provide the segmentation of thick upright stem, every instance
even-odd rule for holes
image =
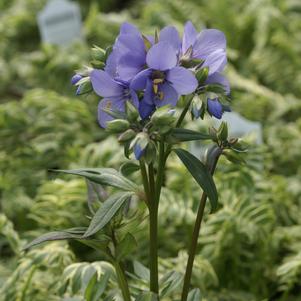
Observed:
[[[155,203],[155,206],[150,205],[149,218],[149,223],[150,221],[149,230],[150,243],[149,246],[150,246],[149,253],[149,257],[150,263],[149,261],[150,275],[150,289],[152,292],[157,294],[159,289],[158,280],[158,207]]]
[[[125,276],[125,273],[123,267],[121,263],[116,261],[114,264],[115,269],[118,283],[121,290],[124,301],[131,301],[131,298],[127,280]]]
[[[189,255],[187,263],[186,270],[184,278],[183,290],[182,292],[181,301],[186,301],[188,296],[190,283],[191,279],[194,261],[196,253],[199,234],[201,227],[201,223],[203,218],[205,206],[206,205],[207,195],[203,192],[200,202],[194,227],[192,237],[191,244],[189,250]],[[215,170],[219,156],[220,156],[220,149],[217,149],[217,153],[215,154],[213,158],[214,162],[209,162],[211,175],[212,174],[213,174]]]

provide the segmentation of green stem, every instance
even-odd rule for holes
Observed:
[[[142,179],[143,184],[146,197],[146,203],[149,208],[150,205],[150,201],[151,203],[150,196],[150,189],[149,184],[148,177],[146,169],[144,160],[142,159],[138,162],[140,163],[140,167]]]
[[[131,301],[131,298],[128,283],[126,278],[124,269],[122,264],[123,263],[115,259],[113,261],[113,266],[114,264],[117,280],[118,284],[123,296],[124,301]],[[114,230],[112,228],[112,231],[111,236],[114,247],[116,249],[118,243],[116,238]]]
[[[176,126],[177,128],[180,127],[181,124],[184,119],[189,108],[192,101],[194,95],[193,94],[188,96],[187,95],[188,99],[187,103],[182,112],[180,116],[179,117],[178,122],[177,120]]]
[[[114,264],[115,269],[118,283],[121,290],[124,301],[131,301],[131,298],[127,280],[125,276],[124,268],[123,267],[121,262],[115,261]]]
[[[150,246],[149,253],[149,257],[150,263],[149,261],[150,275],[150,290],[154,293],[158,294],[159,289],[158,280],[158,226],[158,207],[155,203],[150,206],[149,215],[149,233],[150,241],[149,248]]]
[[[193,266],[194,261],[196,253],[199,234],[201,227],[201,223],[203,218],[205,206],[206,205],[207,195],[203,192],[200,202],[194,227],[193,231],[192,236],[191,244],[189,249],[189,253],[184,280],[183,288],[182,292],[181,301],[186,301],[188,296],[190,283],[192,274]],[[220,149],[217,149],[218,151],[214,157],[213,160],[214,160],[211,166],[210,171],[213,176],[213,172],[214,173],[220,153]]]

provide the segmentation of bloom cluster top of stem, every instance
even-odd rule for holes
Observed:
[[[164,118],[168,119],[167,124],[160,125],[161,130],[172,123],[173,109],[177,104],[180,97],[186,95],[191,95],[190,110],[193,118],[203,118],[206,112],[218,119],[222,117],[223,112],[229,110],[228,104],[230,89],[228,81],[221,73],[227,64],[226,47],[226,38],[221,31],[214,29],[205,29],[198,33],[191,22],[187,22],[184,27],[182,39],[174,26],[167,26],[159,32],[155,32],[154,36],[144,35],[133,25],[128,23],[123,24],[113,46],[105,50],[98,47],[93,48],[93,59],[92,64],[93,68],[75,74],[72,79],[72,84],[77,86],[77,94],[84,94],[92,90],[101,97],[98,108],[98,118],[100,126],[124,134],[124,139],[130,136],[134,137],[132,124],[137,124],[137,121],[145,126],[150,119],[164,121]],[[139,149],[136,158],[143,152]]]

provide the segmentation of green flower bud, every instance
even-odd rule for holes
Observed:
[[[99,61],[103,61],[105,60],[106,52],[105,50],[97,46],[94,46],[92,49],[92,56],[93,60]]]
[[[155,162],[156,158],[157,150],[156,152],[156,147],[154,142],[150,141],[146,149],[144,157],[147,164],[150,164],[151,162]]]
[[[203,68],[201,68],[201,69],[197,71],[196,75],[197,81],[198,79],[199,84],[203,84],[207,78],[208,76],[209,68],[207,67]]]
[[[217,132],[217,136],[218,140],[223,141],[221,142],[227,141],[228,137],[228,127],[226,122],[222,122]]]
[[[175,110],[170,109],[170,106],[164,106],[154,111],[156,112],[152,115],[151,120],[154,126],[158,127],[170,125],[176,120],[176,117],[174,116]]]
[[[105,63],[101,61],[96,60],[92,60],[90,63],[92,66],[93,67],[97,69],[103,69],[105,67]]]
[[[130,125],[128,121],[123,119],[116,119],[107,123],[107,125],[106,129],[108,132],[115,133],[121,133],[129,129]]]
[[[134,130],[130,129],[127,130],[120,135],[118,139],[119,142],[126,142],[134,138],[136,134]]]
[[[136,107],[129,101],[127,101],[126,104],[126,111],[127,119],[131,122],[137,121],[138,117],[139,117],[139,113]]]

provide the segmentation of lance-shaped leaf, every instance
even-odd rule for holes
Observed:
[[[24,247],[23,250],[26,250],[32,247],[48,241],[64,240],[69,239],[81,239],[83,234],[85,233],[86,228],[71,228],[73,229],[69,229],[62,231],[55,231],[47,233],[35,239]]]
[[[106,185],[118,188],[127,191],[137,191],[138,187],[136,184],[125,177],[120,173],[114,169],[110,168],[84,168],[86,169],[66,170],[52,170],[52,171],[81,176],[86,178],[91,181],[99,184]]]
[[[97,211],[93,217],[89,226],[83,237],[87,237],[92,235],[99,231],[106,226],[115,215],[122,206],[126,202],[130,199],[133,194],[133,193],[126,192],[128,193],[122,192],[123,193],[118,193],[114,194],[107,199]]]
[[[208,197],[210,201],[211,205],[211,212],[215,211],[217,207],[218,196],[215,184],[212,177],[207,168],[200,160],[193,155],[187,151],[183,149],[174,149],[177,155],[191,174],[196,181],[200,186]]]
[[[178,128],[176,128],[171,131],[171,139],[177,142],[191,141],[196,140],[209,140],[212,138],[211,135],[203,133],[202,133],[188,129]]]

